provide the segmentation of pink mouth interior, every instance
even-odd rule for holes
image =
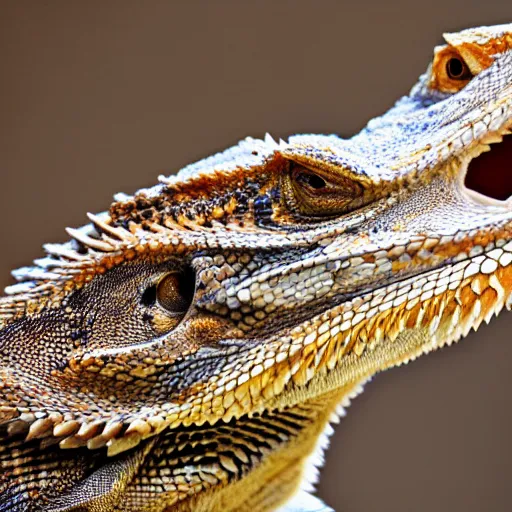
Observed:
[[[502,143],[491,144],[491,150],[483,154],[471,161],[465,179],[465,186],[468,188],[491,198],[499,200],[507,200],[512,194],[512,135],[504,137]]]

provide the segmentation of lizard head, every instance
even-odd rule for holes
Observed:
[[[235,147],[186,168],[152,188],[139,191],[133,196],[119,195],[107,213],[89,216],[91,223],[79,229],[69,229],[70,243],[45,245],[47,256],[14,273],[19,283],[7,289],[0,303],[0,423],[6,435],[69,448],[108,448],[110,456],[118,454],[167,429],[194,428],[295,406],[337,389],[354,387],[376,372],[455,341],[510,304],[512,286],[512,145],[502,141],[512,124],[512,25],[446,35],[447,45],[436,49],[433,62],[409,95],[351,139],[311,135],[293,136],[286,142],[247,139]]]

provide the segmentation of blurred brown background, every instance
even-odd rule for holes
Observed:
[[[441,42],[441,33],[476,25],[512,22],[512,6],[509,0],[431,0],[427,2],[331,1],[218,1],[214,2],[102,1],[0,1],[0,210],[0,286],[10,283],[8,271],[40,255],[42,242],[65,240],[63,227],[84,224],[86,211],[103,211],[116,191],[130,192],[155,183],[158,172],[175,173],[180,167],[233,144],[247,135],[262,136],[267,130],[277,138],[297,132],[335,132],[349,136],[407,91],[429,62],[433,46]],[[406,367],[379,375],[353,404],[346,419],[337,427],[322,475],[319,494],[339,512],[510,511],[512,502],[512,405],[509,399],[512,381],[511,315],[505,314],[458,345],[426,357]]]

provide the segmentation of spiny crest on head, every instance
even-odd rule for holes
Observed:
[[[455,46],[466,44],[473,44],[482,47],[491,47],[495,45],[496,48],[502,48],[502,51],[512,48],[512,23],[493,26],[484,26],[476,28],[467,29],[456,33],[445,33],[444,37],[448,44]]]
[[[193,229],[212,228],[221,224],[232,228],[243,223],[244,228],[250,229],[261,212],[262,196],[269,195],[268,203],[279,202],[279,178],[282,172],[288,165],[288,161],[278,150],[267,148],[266,153],[256,150],[249,164],[243,159],[236,162],[236,166],[230,161],[215,165],[204,172],[202,167],[194,166],[195,172],[190,174],[186,168],[183,172],[184,179],[180,181],[181,172],[178,177],[160,178],[164,185],[157,192],[143,190],[127,200],[113,204],[109,212],[114,223],[131,230],[133,223],[145,229],[151,224],[157,224],[175,229]]]
[[[206,224],[202,215],[190,215],[193,206],[188,210],[175,209],[176,215],[148,215],[144,213],[163,200],[169,198],[168,189],[189,190],[199,181],[212,189],[216,179],[228,180],[237,173],[247,173],[250,169],[260,168],[274,155],[279,146],[268,133],[264,141],[248,138],[228,150],[186,167],[175,176],[159,178],[161,184],[137,191],[133,196],[117,194],[109,212],[104,212],[96,215],[88,214],[91,223],[77,229],[67,228],[71,240],[65,243],[43,245],[47,256],[34,261],[34,265],[18,269],[12,272],[17,283],[5,289],[6,297],[0,297],[0,328],[19,316],[36,313],[47,306],[60,306],[64,297],[90,280],[96,275],[122,263],[155,252],[182,254],[188,251],[206,249],[213,247],[230,248],[235,244],[232,234],[244,230],[244,247],[251,246],[258,247],[262,242],[261,236],[267,235],[269,246],[280,245],[285,241],[275,231],[271,232],[259,227],[219,221],[234,211],[233,201],[228,199],[222,205],[222,213],[213,206],[208,213],[210,217]],[[121,217],[118,213],[127,211],[133,215]],[[183,194],[178,197],[178,202],[183,198]],[[281,146],[287,145],[281,140]]]

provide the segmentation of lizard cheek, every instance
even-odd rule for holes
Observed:
[[[209,314],[202,314],[191,318],[183,324],[184,337],[187,341],[187,345],[197,348],[204,346],[216,347],[218,343],[224,340],[232,338],[238,338],[242,335],[238,330],[233,328],[232,324],[228,320]]]

